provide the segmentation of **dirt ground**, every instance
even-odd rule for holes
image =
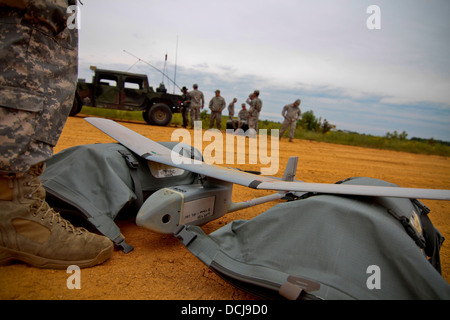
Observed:
[[[81,289],[68,290],[66,281],[70,275],[64,270],[40,270],[20,263],[8,266],[0,267],[0,299],[98,299],[209,300],[254,299],[254,297],[232,286],[211,271],[172,236],[156,234],[135,225],[133,221],[118,221],[118,223],[128,242],[136,248],[131,253],[125,254],[120,251],[115,251],[111,259],[99,266],[81,270]],[[308,182],[332,183],[349,177],[363,176],[381,179],[406,187],[450,189],[450,159],[445,157],[412,154],[298,140],[291,144],[283,138],[280,143],[279,165],[280,169],[277,175],[281,177],[289,156],[299,156],[299,165],[296,179]],[[55,149],[55,153],[72,146],[86,144],[115,142],[83,120],[82,116],[69,118],[58,144]],[[423,201],[431,210],[430,217],[435,226],[447,239],[441,251],[443,277],[450,283],[450,201]],[[263,205],[231,213],[202,227],[205,232],[209,233],[234,220],[251,218],[273,206],[277,202],[271,202]],[[121,122],[126,126],[135,131],[156,141],[171,141],[171,135],[175,128],[150,126],[141,123]],[[235,185],[233,193],[233,201],[240,201],[271,193],[264,191],[258,191]],[[236,165],[237,168],[259,170],[263,165]],[[203,148],[207,146],[209,142],[203,142]]]

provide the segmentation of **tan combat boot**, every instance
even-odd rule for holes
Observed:
[[[91,233],[83,228],[77,228],[63,218],[49,206],[45,200],[45,190],[39,179],[45,167],[42,163],[34,166],[26,173],[21,175],[9,176],[0,175],[0,265],[8,264],[13,261],[21,261],[35,267],[46,268],[64,269],[71,265],[76,265],[81,268],[94,266],[103,262],[111,256],[113,249],[113,243],[106,237]]]

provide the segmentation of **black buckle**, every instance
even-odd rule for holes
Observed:
[[[139,161],[133,156],[133,154],[124,150],[119,150],[119,152],[123,157],[125,159],[128,166],[133,169],[137,169],[139,165]]]

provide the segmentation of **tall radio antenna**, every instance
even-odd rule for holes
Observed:
[[[177,37],[176,46],[175,61],[174,78],[174,83],[176,82],[176,78],[177,66],[177,62],[178,46],[178,34]],[[175,87],[174,85],[173,92],[175,95]]]
[[[163,71],[163,75],[162,82],[164,85],[164,77],[166,70],[167,57],[168,57],[167,53],[166,52],[165,57]]]

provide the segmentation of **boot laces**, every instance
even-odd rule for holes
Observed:
[[[77,234],[82,234],[86,229],[79,227],[74,226],[68,221],[60,216],[60,214],[53,209],[45,200],[45,196],[39,195],[39,193],[43,193],[42,189],[43,187],[39,180],[39,176],[35,176],[31,181],[26,184],[31,187],[32,191],[28,194],[28,198],[32,199],[37,201],[32,206],[35,210],[34,216],[42,215],[41,220],[50,219],[50,224],[53,224],[54,221],[70,232]]]

